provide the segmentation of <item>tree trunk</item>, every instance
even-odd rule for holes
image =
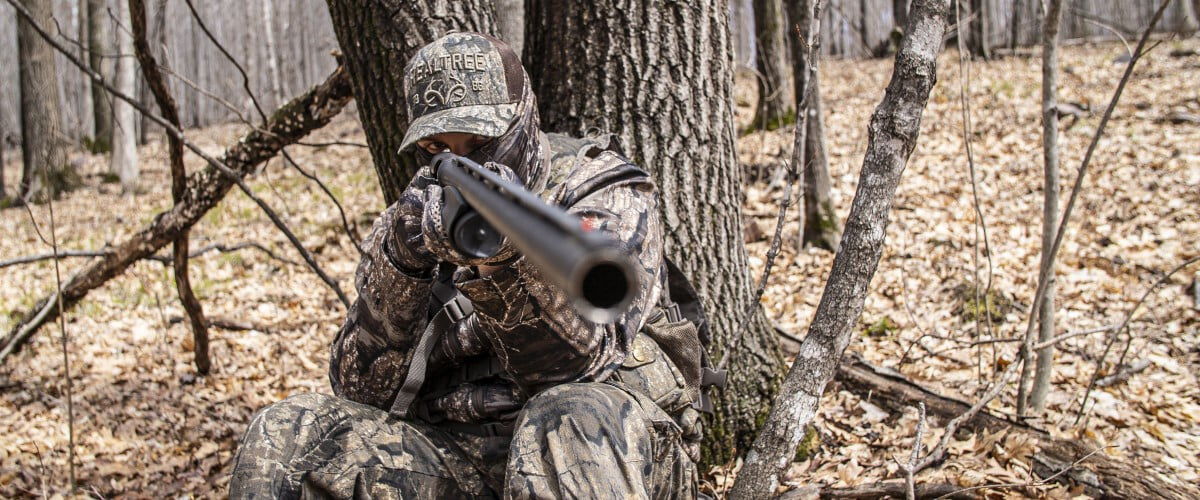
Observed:
[[[539,55],[528,64],[541,107],[542,125],[548,130],[579,134],[595,130],[617,133],[630,159],[649,170],[660,187],[667,253],[700,290],[713,334],[711,349],[716,361],[729,351],[729,383],[716,402],[717,411],[706,432],[706,462],[724,462],[749,444],[752,434],[777,388],[781,364],[777,338],[757,304],[753,303],[753,282],[747,270],[741,218],[741,172],[736,163],[732,102],[731,47],[726,2],[677,2],[665,0],[605,0],[590,2],[533,1],[529,3],[527,53]]]
[[[805,213],[799,246],[812,245],[836,252],[840,238],[841,228],[831,201],[831,184],[826,153],[823,116],[818,76],[819,66],[817,56],[808,57],[801,40],[810,40],[815,50],[819,42],[819,35],[814,28],[816,20],[814,14],[815,0],[802,0],[789,3],[789,25],[798,26],[801,31],[800,35],[792,38],[791,44],[795,86],[798,108],[807,92],[807,113],[806,128],[801,152],[793,151],[793,163],[801,165],[803,184],[802,193]]]
[[[136,122],[137,116],[133,107],[124,101],[115,100],[112,104],[114,122],[112,132],[112,153],[110,161],[110,170],[120,181],[124,193],[133,194],[137,184],[139,169],[139,160],[137,146]],[[117,64],[115,86],[121,92],[132,96],[136,90],[136,79],[137,61],[131,57],[121,57]],[[130,55],[133,51],[133,37],[127,29],[117,29],[118,53]],[[118,1],[117,14],[121,26],[130,26],[130,11],[126,1]],[[112,99],[106,95],[102,95],[102,99]]]
[[[754,29],[752,0],[728,0],[730,5],[730,20],[731,37],[733,45],[734,69],[736,71],[741,68],[750,67],[754,65],[752,45],[754,45]]]
[[[59,95],[53,50],[24,19],[18,16],[18,46],[23,162],[22,178],[18,196],[24,200],[43,200],[75,187],[80,181],[78,174],[67,164],[66,145],[62,131]],[[52,0],[22,0],[22,4],[30,11],[39,25],[52,25]]]
[[[525,0],[495,0],[495,17],[500,39],[508,43],[516,54],[523,57],[525,22]]]
[[[841,227],[831,199],[831,181],[826,153],[823,116],[819,85],[819,75],[814,61],[814,69],[811,73],[810,92],[803,166],[804,225],[802,245],[810,245],[836,252],[838,248],[841,235]]]
[[[360,118],[364,128],[385,200],[390,206],[406,187],[417,166],[413,156],[396,154],[409,122],[405,109],[403,85],[404,68],[412,54],[423,45],[451,31],[473,31],[493,35],[497,33],[492,0],[476,0],[425,2],[402,0],[381,0],[366,2],[347,0],[327,0],[332,22],[351,77]]]
[[[1014,0],[1012,11],[1009,45],[1010,53],[1013,53],[1019,44],[1019,39],[1022,17],[1021,19],[1023,4],[1022,0]]]
[[[87,34],[88,56],[89,66],[107,81],[112,81],[117,53],[113,49],[113,35],[109,28],[111,20],[104,0],[87,0],[86,8],[88,25]],[[92,152],[100,153],[109,151],[113,143],[113,100],[99,84],[91,83],[93,124]]]
[[[1042,95],[1043,117],[1044,195],[1041,274],[1048,276],[1043,299],[1040,305],[1039,322],[1039,342],[1046,342],[1055,335],[1055,293],[1054,262],[1050,259],[1049,250],[1053,246],[1058,223],[1059,179],[1057,97],[1058,63],[1058,31],[1062,15],[1062,0],[1047,0],[1045,20],[1043,26]],[[1051,344],[1037,352],[1037,368],[1030,397],[1030,404],[1037,415],[1045,409],[1045,399],[1049,390],[1053,368],[1054,346]],[[1028,367],[1033,353],[1026,353],[1026,367]]]
[[[986,0],[970,0],[967,42],[969,52],[973,57],[986,59],[990,58],[990,48],[988,44],[987,14],[986,11]]]
[[[869,139],[858,186],[839,251],[835,257],[822,297],[808,332],[780,390],[781,397],[772,406],[769,416],[746,459],[730,494],[730,498],[766,498],[773,495],[779,483],[779,474],[788,466],[807,427],[816,415],[821,395],[834,374],[863,308],[869,285],[882,254],[889,214],[897,185],[919,135],[921,118],[936,77],[936,63],[950,16],[948,0],[915,0],[903,44],[896,58],[892,78],[882,102],[876,109],[869,127]]]
[[[7,138],[4,126],[4,120],[0,118],[0,209],[7,208],[9,201],[7,194],[4,173],[6,164],[4,159],[4,155],[7,145]],[[4,105],[6,98],[3,92],[4,88],[0,85],[0,111],[3,111]]]
[[[788,26],[782,0],[753,0],[757,46],[756,59],[759,71],[758,82],[760,100],[752,127],[761,127],[770,130],[787,125],[795,120],[795,107],[796,100],[792,71],[789,67],[788,40],[797,36]]]

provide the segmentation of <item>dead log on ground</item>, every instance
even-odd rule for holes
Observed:
[[[867,485],[847,488],[821,488],[814,486],[805,486],[787,491],[776,498],[779,500],[810,500],[857,499],[906,498],[906,486],[903,481],[886,481]],[[914,496],[918,499],[932,499],[947,498],[953,500],[974,500],[981,497],[970,491],[963,491],[964,488],[951,484],[942,483],[938,484],[919,484],[915,486]]]
[[[211,164],[187,177],[187,189],[177,204],[156,216],[149,226],[112,248],[110,254],[94,262],[74,275],[62,288],[64,308],[77,303],[91,291],[121,273],[133,263],[154,254],[188,228],[219,203],[235,184],[255,170],[259,165],[278,154],[283,147],[294,143],[308,134],[323,127],[342,110],[352,97],[349,79],[344,67],[339,66],[323,83],[284,105],[273,114],[263,128],[251,131],[226,150],[222,157],[222,163],[238,175],[236,179],[225,175]],[[0,363],[26,342],[39,326],[56,318],[58,310],[54,305],[56,293],[38,302],[0,342]]]
[[[856,355],[847,354],[838,370],[836,380],[844,388],[863,397],[869,397],[871,403],[898,412],[922,402],[926,405],[928,415],[948,420],[964,413],[971,405],[965,401],[941,395],[918,385],[897,372],[868,364]],[[1169,483],[1154,473],[1127,461],[1116,460],[1100,452],[1082,460],[1074,469],[1056,478],[1058,482],[1083,486],[1085,495],[1101,498],[1148,498],[1187,499],[1200,498],[1200,488],[1190,485]],[[1082,440],[1056,438],[1041,430],[1018,421],[982,411],[963,424],[963,430],[995,432],[1004,429],[1028,434],[1036,439],[1039,451],[1032,456],[1034,472],[1040,477],[1050,477],[1095,450],[1098,446]]]

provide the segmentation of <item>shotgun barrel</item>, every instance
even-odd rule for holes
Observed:
[[[495,256],[505,236],[551,282],[567,293],[574,307],[584,318],[597,323],[611,322],[625,312],[637,291],[638,286],[632,262],[606,234],[585,230],[579,218],[545,202],[519,184],[507,181],[494,172],[465,157],[445,152],[433,156],[431,169],[443,188],[443,220],[450,233],[452,244],[462,253],[475,257]]]

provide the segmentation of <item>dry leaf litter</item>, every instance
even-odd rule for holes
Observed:
[[[329,390],[326,374],[327,347],[346,313],[334,295],[309,269],[247,250],[199,256],[191,261],[192,283],[209,316],[249,325],[250,331],[211,330],[212,375],[197,377],[169,266],[145,260],[91,294],[67,314],[79,496],[224,497],[237,444],[254,410],[294,393]],[[973,339],[1021,335],[1035,284],[1041,236],[1040,63],[1037,58],[1013,58],[969,65],[977,187],[991,251],[976,258],[976,219],[963,141],[957,53],[949,51],[940,58],[939,79],[922,122],[922,134],[898,189],[885,249],[850,350],[944,394],[971,400],[1016,356],[1016,343],[964,346]],[[1169,41],[1141,62],[1096,153],[1058,262],[1058,333],[1117,324],[1160,276],[1200,250],[1200,125],[1170,122],[1168,116],[1200,112],[1200,58],[1168,56],[1169,49],[1196,48],[1200,40]],[[1106,447],[1102,452],[1182,483],[1200,482],[1200,314],[1189,290],[1199,268],[1180,271],[1152,293],[1130,323],[1127,362],[1150,362],[1127,381],[1093,391],[1090,416],[1073,427],[1074,414],[1107,337],[1103,332],[1061,342],[1046,415],[1033,423],[1063,437],[1084,436]],[[0,366],[0,497],[67,496],[66,390],[58,327],[46,325],[27,347]],[[850,487],[902,476],[895,459],[907,460],[916,425],[916,410],[895,414],[832,384],[817,422],[820,449],[785,473],[784,484]],[[165,146],[153,141],[142,148],[144,192],[122,197],[116,184],[103,183],[105,157],[75,154],[88,185],[54,204],[61,249],[98,249],[127,237],[171,205]],[[822,62],[828,147],[835,206],[844,222],[867,143],[867,124],[890,76],[891,60]],[[320,189],[277,158],[250,181],[251,186],[284,217],[330,274],[349,292],[358,254],[342,229],[339,214]],[[1063,200],[1124,65],[1113,61],[1125,51],[1119,44],[1064,49],[1061,99],[1093,109],[1061,133]],[[797,249],[798,218],[793,208],[783,231],[784,245],[761,302],[779,328],[802,337],[816,308],[833,255],[813,248]],[[1036,445],[1019,434],[1003,433],[956,437],[944,465],[919,474],[917,481],[969,485],[1031,482],[1030,457]],[[761,273],[782,190],[777,173],[790,155],[792,130],[748,134],[739,139],[740,158],[748,174],[745,208],[751,267]],[[383,203],[367,150],[349,146],[288,148],[300,166],[317,173],[340,199],[357,230],[364,234]],[[192,247],[256,242],[297,263],[301,259],[253,202],[236,189],[192,230]],[[9,332],[22,313],[54,288],[53,265],[48,262],[0,269],[0,331]],[[0,260],[51,251],[38,239],[25,209],[0,211]],[[188,131],[189,138],[214,155],[245,131],[242,125]],[[366,142],[352,115],[339,120],[309,139]],[[993,493],[1000,496],[1071,496],[1066,487],[1042,485]],[[1014,389],[987,407],[995,413],[1013,413]],[[17,185],[18,155],[8,152],[7,186]],[[933,417],[923,445],[933,447],[944,423]],[[48,206],[32,207],[38,227],[49,232]],[[64,280],[84,264],[85,258],[61,261]],[[1102,374],[1109,374],[1126,338],[1122,335]],[[715,475],[718,492],[733,478],[722,468]],[[203,166],[189,154],[189,172]]]

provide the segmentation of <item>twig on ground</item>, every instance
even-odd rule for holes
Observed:
[[[1135,362],[1119,370],[1115,373],[1097,380],[1096,387],[1106,387],[1118,384],[1126,381],[1134,375],[1143,371],[1151,365],[1150,360],[1144,359]]]
[[[914,480],[915,468],[919,458],[926,425],[926,410],[924,402],[918,402],[919,419],[917,423],[912,451],[909,460],[905,463],[900,465],[905,474],[906,496],[908,500],[916,500]]]
[[[985,489],[995,489],[1024,488],[1044,485],[1047,484],[1073,469],[1084,461],[1105,449],[1105,447],[1099,447],[1084,455],[1076,460],[1070,465],[1047,477],[1034,481],[1022,483],[1013,483],[987,484],[963,488],[937,497],[937,499],[952,497],[952,495]]]
[[[1100,378],[1100,373],[1103,368],[1105,360],[1116,340],[1118,334],[1127,329],[1132,318],[1136,312],[1147,299],[1151,293],[1164,283],[1172,276],[1179,271],[1196,262],[1200,261],[1200,254],[1184,261],[1162,276],[1144,292],[1141,297],[1127,313],[1119,326],[1114,329],[1110,335],[1102,354],[1097,361],[1095,369],[1083,396],[1081,400],[1078,412],[1072,425],[1078,425],[1081,419],[1086,412],[1086,406],[1092,392]],[[1162,8],[1159,9],[1159,16],[1161,16]]]

